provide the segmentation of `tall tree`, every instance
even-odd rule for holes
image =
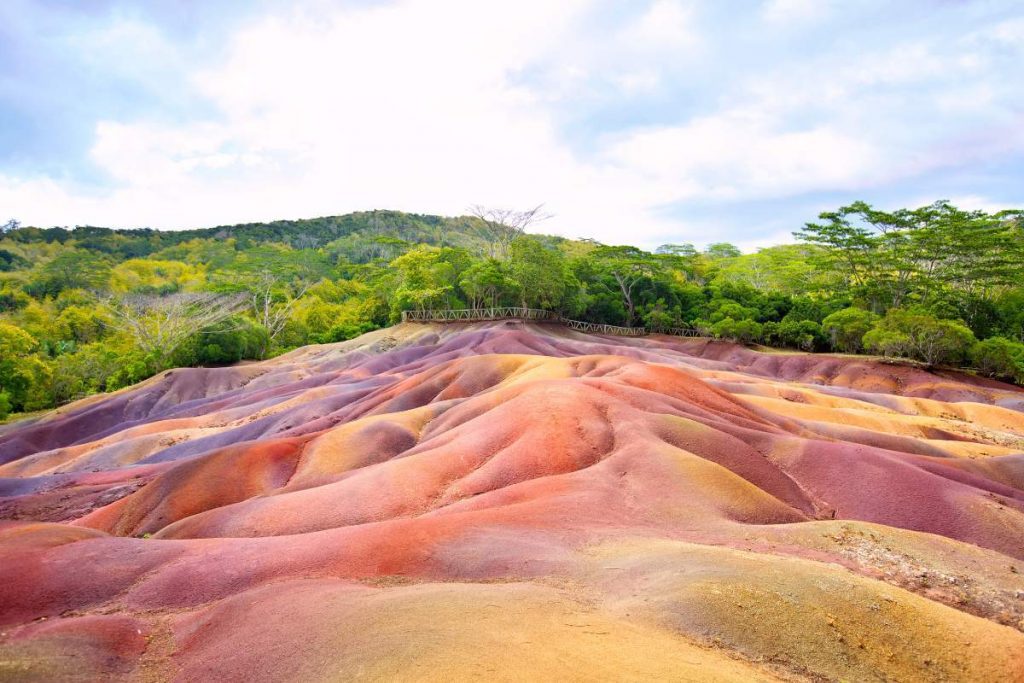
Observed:
[[[547,310],[560,310],[566,296],[570,278],[565,257],[560,251],[546,246],[539,240],[531,236],[523,235],[513,241],[510,246],[510,274],[517,284],[523,307],[539,308]]]
[[[389,265],[395,279],[392,297],[395,312],[412,309],[423,310],[433,307],[449,307],[459,275],[458,260],[452,248],[440,248],[421,245],[394,259]]]
[[[529,226],[537,222],[551,218],[550,214],[542,212],[543,203],[527,210],[486,207],[479,205],[474,205],[469,208],[470,214],[478,220],[475,226],[478,234],[487,246],[489,258],[506,259],[513,241],[524,234]]]
[[[602,271],[613,279],[619,290],[627,316],[625,325],[633,325],[636,319],[636,310],[635,289],[642,279],[651,277],[655,273],[656,263],[651,256],[639,248],[628,246],[602,246],[593,252],[592,256]]]
[[[104,290],[109,282],[111,269],[107,258],[90,250],[73,248],[69,249],[65,248],[53,258],[38,268],[32,287],[41,294],[54,296],[66,289]]]
[[[513,296],[519,291],[515,281],[508,273],[503,263],[491,258],[475,263],[465,270],[460,280],[460,286],[469,298],[469,307],[474,308],[480,308],[486,306],[496,307],[500,300]]]
[[[161,367],[183,343],[195,335],[210,329],[244,309],[248,303],[244,294],[220,294],[209,292],[193,292],[189,293],[178,293],[162,296],[130,294],[108,299],[106,305],[115,326],[131,335],[138,347],[146,354],[152,356]]]

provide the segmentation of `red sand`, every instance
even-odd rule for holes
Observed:
[[[675,679],[1024,680],[1024,391],[998,383],[845,357],[758,353],[732,345],[670,338],[624,339],[586,336],[548,325],[489,324],[452,326],[402,325],[341,344],[301,349],[272,361],[235,368],[172,371],[115,395],[92,398],[0,433],[0,542],[0,679],[246,680],[385,679]]]

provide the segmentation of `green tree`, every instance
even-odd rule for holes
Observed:
[[[980,373],[987,376],[1001,378],[1024,383],[1024,343],[1017,342],[1001,337],[993,337],[979,342],[972,347],[970,354],[971,361]]]
[[[33,291],[38,294],[55,296],[66,289],[102,290],[106,288],[110,278],[111,269],[107,258],[96,253],[82,249],[69,249],[63,251],[39,268],[31,286]]]
[[[636,323],[637,289],[645,280],[649,280],[656,275],[658,262],[644,251],[632,246],[601,246],[594,251],[591,256],[599,272],[612,280],[618,288],[626,314],[625,323],[628,327]]]
[[[508,300],[518,294],[518,287],[516,282],[509,274],[504,264],[496,259],[486,259],[475,263],[466,269],[461,278],[459,283],[462,290],[467,295],[469,306],[473,308],[479,308],[487,306],[498,306],[501,301]]]
[[[877,315],[863,309],[850,307],[831,314],[824,319],[821,326],[833,349],[851,353],[859,352],[863,347],[863,339],[865,334],[872,329],[878,320]]]
[[[735,258],[742,255],[741,250],[731,243],[723,242],[710,244],[703,252],[711,259],[716,260]]]
[[[969,352],[976,340],[970,329],[956,321],[938,319],[926,313],[892,309],[864,337],[863,341],[866,348],[877,351],[889,356],[906,355],[922,361],[931,366],[946,363],[961,361]]]
[[[708,305],[709,314],[708,319],[712,322],[717,322],[726,318],[730,318],[736,320],[742,320],[747,319],[754,320],[759,316],[759,312],[757,308],[744,306],[736,301],[725,299],[713,299]]]
[[[81,398],[90,394],[115,388],[108,386],[108,378],[122,371],[126,363],[126,359],[130,354],[124,349],[108,343],[83,344],[72,352],[57,356],[52,362],[52,397],[55,404],[60,405]]]
[[[561,309],[572,281],[564,255],[558,250],[546,246],[533,236],[523,235],[512,240],[509,251],[509,265],[511,277],[515,284],[524,307],[537,308],[556,311]]]
[[[0,320],[0,393],[5,395],[9,410],[17,411],[41,409],[49,404],[49,383],[51,375],[49,368],[45,364],[35,353],[39,343],[30,335],[12,324]]]
[[[817,322],[809,320],[800,320],[784,319],[775,330],[775,338],[783,344],[806,351],[813,351],[824,339],[821,327]]]
[[[671,255],[686,258],[693,258],[697,256],[698,252],[692,243],[683,243],[681,244],[664,244],[656,248],[655,253],[661,255]]]
[[[191,292],[163,296],[141,295],[129,295],[112,298],[105,303],[105,307],[114,327],[133,339],[137,347],[156,364],[156,370],[165,368],[172,357],[184,344],[197,335],[208,334],[214,330],[223,329],[220,325],[245,308],[246,302],[244,296],[209,292]]]
[[[457,264],[459,259],[452,259],[453,250],[420,245],[395,259],[389,265],[395,277],[392,305],[396,315],[403,310],[423,310],[435,307],[448,307],[452,301],[458,274]]]
[[[1024,288],[1016,288],[1003,292],[994,302],[995,313],[997,320],[996,326],[1002,335],[1024,343]]]
[[[761,338],[763,333],[762,325],[755,321],[747,319],[737,320],[728,317],[711,325],[711,331],[715,337],[729,340],[741,343],[751,343]]]
[[[734,282],[748,285],[761,292],[774,292],[792,296],[829,289],[835,285],[836,278],[815,267],[812,262],[819,248],[805,244],[791,244],[759,249],[756,253],[738,256],[721,265],[716,278],[716,282]]]

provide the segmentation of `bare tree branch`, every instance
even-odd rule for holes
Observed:
[[[530,225],[550,218],[552,214],[542,212],[543,203],[531,209],[523,211],[519,210],[485,207],[481,205],[471,205],[468,210],[471,215],[479,219],[482,225],[477,226],[477,233],[488,245],[488,256],[492,258],[504,259],[508,256],[510,243],[517,237],[523,234]]]
[[[165,361],[186,341],[194,335],[222,322],[247,307],[246,297],[241,294],[220,294],[208,292],[185,292],[161,296],[131,294],[109,299],[104,304],[114,320],[114,326],[131,334],[144,352]]]
[[[283,305],[275,305],[275,292],[280,282],[279,278],[270,273],[263,273],[251,287],[249,302],[251,310],[257,322],[267,330],[268,336],[268,343],[272,341],[282,332],[290,318],[291,312],[294,306],[305,294],[311,286],[311,282],[303,281],[294,296],[289,297]],[[266,356],[266,345],[261,350],[261,356]]]

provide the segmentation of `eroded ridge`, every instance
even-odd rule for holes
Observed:
[[[582,334],[565,328],[523,322],[437,325],[407,324],[335,345],[308,347],[267,362],[228,368],[173,370],[118,394],[92,398],[0,431],[0,435],[0,678],[157,680],[522,679],[603,680],[1024,680],[1024,391],[1002,384],[837,356],[760,353],[729,344],[656,335],[640,339]]]

